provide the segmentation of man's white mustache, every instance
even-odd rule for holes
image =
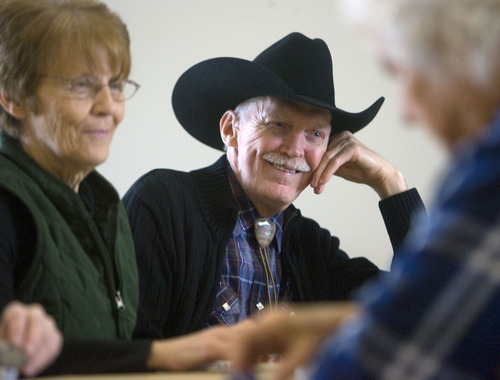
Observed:
[[[274,152],[268,152],[263,155],[263,158],[267,161],[273,164],[284,168],[288,170],[294,171],[307,172],[311,171],[311,168],[303,158],[290,158],[281,154]]]

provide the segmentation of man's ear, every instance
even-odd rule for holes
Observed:
[[[26,111],[24,105],[19,103],[15,101],[8,95],[2,90],[0,90],[0,104],[3,109],[12,116],[17,119],[22,119],[26,117]]]
[[[228,147],[232,147],[237,148],[238,146],[237,135],[238,137],[238,116],[233,110],[229,110],[225,112],[220,121],[220,131],[221,137],[224,143]]]

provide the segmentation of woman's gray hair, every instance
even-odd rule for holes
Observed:
[[[461,79],[481,87],[499,83],[500,65],[500,0],[344,0],[343,5],[356,25],[363,27],[375,41],[377,49],[381,49],[383,55],[393,61],[428,75],[435,76],[437,80]]]

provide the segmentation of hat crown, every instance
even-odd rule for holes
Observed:
[[[272,45],[257,56],[253,62],[258,64],[270,70],[279,77],[292,88],[295,93],[301,97],[312,98],[331,105],[335,105],[334,93],[332,60],[330,52],[325,42],[320,39],[310,39],[300,33],[291,33]]]
[[[187,132],[200,141],[218,150],[225,150],[220,134],[219,123],[222,116],[227,110],[233,109],[240,103],[252,98],[264,96],[276,97],[307,104],[329,110],[331,114],[331,134],[346,130],[355,133],[369,123],[377,113],[384,100],[380,98],[368,108],[358,113],[347,112],[335,106],[332,63],[330,52],[325,42],[320,39],[311,39],[296,31],[286,36],[266,49],[252,61],[231,57],[211,58],[194,65],[182,74],[175,85],[172,95],[172,104],[176,117]]]

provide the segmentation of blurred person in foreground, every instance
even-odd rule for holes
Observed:
[[[11,320],[11,303],[17,300],[27,305],[38,302],[37,313],[50,314],[64,338],[62,352],[46,373],[110,372],[145,371],[151,369],[188,369],[219,358],[225,341],[224,329],[211,329],[196,336],[170,341],[132,340],[138,305],[138,276],[133,242],[126,214],[115,188],[94,169],[107,159],[112,138],[124,115],[125,103],[139,86],[128,78],[131,63],[128,31],[121,19],[101,2],[88,0],[3,0],[0,5],[0,311],[6,308],[6,324]],[[28,362],[25,374],[31,375],[43,369],[51,343],[56,347],[51,356],[56,356],[60,338],[56,330],[48,334],[49,345],[44,344],[34,351],[26,347]],[[29,334],[29,323],[20,327]]]
[[[406,121],[423,123],[450,154],[450,163],[426,218],[419,220],[402,245],[391,272],[366,287],[356,304],[327,304],[298,311],[295,318],[275,314],[235,331],[234,363],[237,370],[246,371],[257,361],[261,353],[283,353],[283,365],[279,378],[285,378],[293,373],[293,369],[307,363],[311,379],[490,379],[500,377],[500,53],[500,2],[496,0],[348,0],[350,8],[375,42],[381,62],[398,81],[403,91],[403,111]]]
[[[6,306],[3,311],[0,318],[0,345],[7,344],[14,348],[21,349],[24,353],[22,358],[15,358],[20,364],[20,369],[23,375],[28,376],[33,376],[51,364],[59,354],[63,342],[62,335],[57,327],[53,318],[46,314],[45,310],[38,304],[25,305],[17,301],[13,301]],[[4,358],[0,356],[0,367],[11,363],[3,363]]]
[[[357,139],[354,134],[372,121],[382,104],[383,97],[361,112],[351,113],[336,107],[331,54],[325,41],[295,32],[285,36],[261,52],[254,60],[226,57],[208,59],[189,68],[177,81],[172,97],[174,111],[182,126],[197,140],[224,153],[210,166],[188,172],[166,169],[156,169],[142,176],[123,197],[134,236],[140,276],[140,310],[136,333],[163,337],[183,334],[212,325],[230,325],[270,309],[286,308],[285,303],[348,299],[354,290],[379,273],[379,269],[365,257],[349,256],[341,247],[339,239],[312,219],[304,216],[292,203],[310,186],[319,195],[333,175],[371,187],[380,197],[379,205],[392,243],[396,247],[406,234],[413,214],[423,206],[416,189],[408,189],[400,171]],[[329,198],[318,197],[328,211]]]

